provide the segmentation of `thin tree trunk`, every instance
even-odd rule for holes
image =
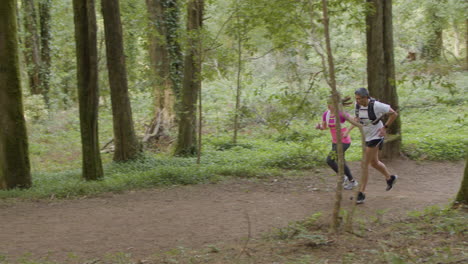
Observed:
[[[121,20],[120,15],[119,0],[102,0],[102,11],[104,19],[105,36],[106,42],[107,64],[111,94],[111,99],[113,118],[113,125],[115,149],[113,161],[125,161],[137,158],[142,149],[135,135],[131,105],[129,97],[127,75],[123,42],[123,37]]]
[[[459,26],[456,21],[452,21],[453,30],[454,34],[454,47],[453,54],[455,58],[458,58],[460,55],[460,49],[461,39],[460,30]]]
[[[464,159],[466,160],[465,164],[464,175],[460,188],[457,195],[455,199],[455,204],[461,204],[468,205],[468,156]]]
[[[240,106],[241,90],[241,84],[242,62],[242,36],[240,26],[239,11],[237,12],[238,40],[238,63],[237,76],[236,99],[234,115],[234,126],[233,143],[237,145],[237,139],[239,127],[239,110]],[[237,4],[238,6],[238,2],[236,2]]]
[[[51,33],[50,25],[51,17],[50,13],[51,5],[52,0],[40,0],[39,5],[40,28],[41,58],[40,78],[42,87],[42,93],[47,106],[50,107],[49,90],[50,92],[50,78],[51,56],[51,47],[50,49]]]
[[[367,33],[367,63],[368,87],[371,95],[375,96],[379,100],[390,105],[395,111],[399,110],[398,96],[396,88],[395,73],[393,38],[392,13],[392,0],[368,0],[374,10],[366,15]],[[386,132],[392,135],[397,135],[395,140],[386,142],[384,148],[381,153],[382,158],[392,159],[400,156],[401,144],[401,122],[399,116]]]
[[[468,70],[468,19],[466,19],[465,22],[465,69]]]
[[[320,57],[322,67],[324,71],[325,76],[329,75],[328,74],[327,65],[326,59],[318,42],[315,37],[314,31],[315,27],[314,28],[315,23],[314,10],[314,0],[309,0],[310,16],[309,16],[311,27],[309,31],[308,31],[311,43],[311,44],[319,57]]]
[[[201,31],[203,18],[204,0],[191,0],[188,4],[188,10],[187,29],[189,37],[187,51],[185,56],[184,69],[184,76],[183,87],[181,97],[181,108],[179,124],[178,138],[175,150],[175,155],[182,156],[187,156],[194,155],[197,150],[196,141],[196,105],[201,84],[201,56],[202,56],[200,47],[201,43]]]
[[[336,184],[336,193],[335,200],[330,227],[332,232],[337,232],[339,225],[339,215],[341,206],[342,194],[342,187],[344,171],[344,157],[342,140],[341,125],[339,115],[341,107],[340,106],[340,96],[336,88],[335,70],[331,46],[329,27],[329,20],[328,13],[327,0],[322,0],[323,16],[323,20],[328,62],[329,74],[329,82],[332,92],[333,104],[335,109],[334,114],[336,118],[337,122],[336,121],[337,141],[338,165],[337,179]]]
[[[26,63],[29,82],[29,86],[31,94],[41,94],[41,84],[40,73],[41,65],[40,58],[39,37],[37,23],[37,18],[35,5],[34,0],[23,0],[24,15],[25,39],[24,44],[25,42],[25,57]]]
[[[201,164],[202,146],[202,142],[203,120],[203,112],[202,83],[200,79],[200,82],[198,86],[198,92],[199,98],[198,100],[199,104],[198,113],[198,132],[197,151],[197,164]],[[203,57],[203,48],[201,36],[199,33],[198,38],[198,55],[199,53],[197,65],[198,64],[200,68],[199,76],[200,75],[201,77],[201,68]],[[201,23],[202,23],[203,20],[203,16],[201,19]]]
[[[26,127],[23,111],[18,51],[17,20],[16,0],[2,0],[0,3],[0,128],[0,189],[28,188],[32,185],[31,181],[30,164],[28,150],[28,143]]]
[[[73,0],[77,64],[77,73],[79,104],[80,124],[82,144],[82,157],[83,161],[82,168],[83,177],[87,180],[96,180],[103,177],[103,171],[100,153],[98,135],[98,102],[99,98],[98,79],[97,30],[95,8],[94,0]]]
[[[198,123],[197,127],[198,129],[197,153],[197,159],[196,163],[199,164],[201,163],[202,147],[202,141],[203,121],[203,101],[202,94],[201,89],[202,91],[202,87],[200,84],[198,94],[199,94],[198,107]]]

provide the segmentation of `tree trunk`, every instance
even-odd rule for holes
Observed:
[[[24,51],[29,82],[29,86],[31,94],[41,94],[41,88],[40,69],[41,65],[40,58],[39,37],[37,23],[37,18],[35,5],[34,0],[24,0],[23,3],[24,13],[25,41],[25,51]]]
[[[18,48],[16,0],[2,0],[0,3],[0,128],[0,189],[27,188],[31,186],[30,162],[29,160],[27,133],[23,111],[21,85],[19,65]]]
[[[241,92],[241,85],[242,63],[242,39],[243,37],[241,31],[241,27],[240,23],[241,23],[239,16],[239,11],[238,9],[237,12],[237,25],[238,51],[237,49],[238,54],[237,69],[237,76],[236,81],[237,79],[236,96],[234,118],[234,126],[233,143],[237,145],[237,139],[239,127],[240,106]],[[239,8],[238,5],[238,1],[236,2],[237,6],[237,9]]]
[[[137,158],[142,149],[136,137],[133,122],[131,105],[129,97],[127,75],[123,42],[122,27],[120,15],[119,0],[102,0],[101,2],[104,21],[108,74],[111,93],[111,99],[113,118],[114,141],[115,147],[113,161],[125,161]]]
[[[177,37],[178,24],[179,20],[177,0],[146,0],[146,2],[152,27],[149,33],[150,45],[150,59],[154,74],[153,84],[155,112],[155,121],[150,130],[153,135],[153,138],[157,140],[166,135],[168,130],[172,127],[176,117],[176,99],[180,92],[180,80],[181,74],[180,70],[181,60],[181,52]],[[158,131],[153,131],[157,127]]]
[[[39,5],[40,28],[41,58],[40,78],[42,87],[41,88],[43,96],[47,106],[50,107],[49,93],[50,89],[50,78],[51,56],[51,51],[50,44],[51,38],[50,25],[51,15],[50,17],[51,0],[40,0]]]
[[[453,53],[454,57],[458,59],[459,56],[460,58],[460,52],[461,36],[461,32],[458,24],[456,21],[452,21],[452,25],[454,34],[454,46]]]
[[[468,19],[466,19],[465,22],[465,69],[468,70]]]
[[[426,37],[421,56],[426,59],[431,60],[438,60],[441,58],[443,47],[443,28],[445,23],[444,18],[439,15],[442,3],[445,3],[445,0],[441,0],[437,2],[430,1],[426,3],[426,24],[428,28],[428,34]]]
[[[165,12],[165,17],[164,21],[165,23],[167,47],[169,53],[170,61],[170,77],[172,81],[173,90],[177,99],[180,99],[181,89],[182,85],[183,69],[183,58],[181,48],[179,43],[180,17],[180,9],[178,4],[178,0],[164,0]],[[175,107],[177,110],[177,101]]]
[[[184,61],[184,76],[181,96],[182,101],[181,105],[178,135],[178,139],[175,150],[175,155],[184,156],[194,155],[197,151],[196,140],[196,104],[201,85],[201,31],[203,18],[204,0],[190,0],[187,7],[188,11],[187,28],[189,38],[188,41],[188,46]]]
[[[329,20],[328,13],[327,0],[322,0],[323,16],[324,29],[327,52],[328,64],[328,81],[332,91],[331,94],[332,94],[333,104],[335,109],[334,114],[338,122],[336,122],[337,143],[338,165],[337,179],[336,183],[335,204],[333,210],[332,216],[332,220],[330,226],[332,232],[337,232],[339,225],[339,215],[341,206],[342,194],[342,187],[344,171],[344,156],[342,140],[341,124],[339,116],[340,108],[340,96],[337,90],[336,85],[334,62],[332,53],[329,29]]]
[[[455,203],[466,205],[468,205],[468,156],[464,159],[466,160],[465,164],[464,175],[460,188],[457,195],[455,199]]]
[[[73,0],[77,65],[78,94],[79,100],[80,130],[81,129],[83,168],[83,177],[87,180],[96,180],[103,177],[103,172],[99,146],[98,133],[98,107],[99,93],[98,84],[97,39],[97,30],[94,0]]]
[[[392,7],[392,0],[368,0],[374,9],[366,15],[367,32],[367,63],[368,87],[371,95],[375,97],[379,100],[390,105],[395,111],[399,111],[399,106],[395,78],[394,50],[393,45]],[[381,153],[382,158],[392,159],[400,156],[401,142],[401,122],[399,116],[387,131],[390,135],[398,135],[392,140],[386,142]]]

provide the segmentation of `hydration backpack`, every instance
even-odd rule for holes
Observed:
[[[367,110],[368,110],[368,116],[371,121],[373,122],[370,122],[374,125],[378,123],[381,119],[382,118],[377,118],[374,111],[374,104],[376,100],[374,98],[370,98],[370,99]],[[360,105],[356,103],[355,108],[355,115],[358,119],[359,117],[359,115]]]

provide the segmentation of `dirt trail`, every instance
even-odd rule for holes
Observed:
[[[312,170],[306,177],[293,177],[263,180],[253,179],[233,179],[217,184],[175,187],[130,192],[123,194],[106,194],[99,197],[60,201],[19,202],[10,204],[0,202],[0,255],[15,258],[27,254],[35,258],[42,258],[48,256],[52,260],[65,260],[71,253],[87,259],[98,258],[118,252],[127,252],[138,258],[143,258],[156,252],[181,246],[186,247],[199,247],[224,242],[236,242],[248,236],[249,228],[252,236],[256,236],[275,227],[281,227],[292,221],[299,220],[316,212],[328,213],[331,209],[334,197],[333,187],[334,180],[329,169]],[[401,176],[393,190],[386,192],[383,177],[372,170],[368,186],[366,203],[358,207],[360,215],[375,215],[377,211],[385,210],[384,219],[404,216],[410,210],[421,209],[427,206],[447,204],[454,196],[460,185],[464,163],[397,161],[386,164],[391,170]],[[350,191],[345,191],[344,207],[351,206]],[[351,163],[351,167],[356,176],[359,172],[359,163]]]

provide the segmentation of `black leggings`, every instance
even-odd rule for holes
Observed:
[[[330,151],[328,155],[326,160],[328,165],[336,172],[338,172],[338,165],[336,161],[334,160],[337,160],[337,144],[333,143],[332,144],[332,151]],[[344,170],[345,174],[350,181],[353,180],[353,177],[349,168],[345,162],[344,166]],[[352,144],[348,143],[349,144],[344,143],[343,144],[343,155],[350,146]]]

